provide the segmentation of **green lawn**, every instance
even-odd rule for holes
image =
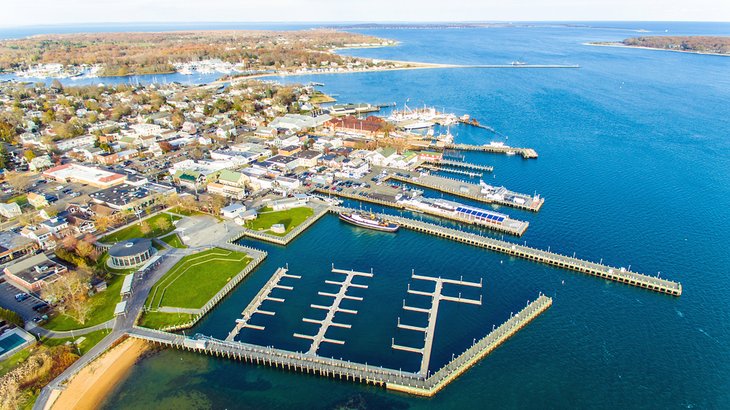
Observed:
[[[120,300],[120,293],[124,275],[113,275],[107,282],[108,286],[105,291],[97,293],[89,299],[89,303],[93,303],[94,307],[85,324],[81,324],[69,316],[61,314],[53,317],[47,322],[41,325],[46,329],[59,331],[72,330],[93,326],[107,321],[113,318],[113,314],[115,306]]]
[[[15,202],[16,203],[22,208],[28,205],[27,196],[26,194],[22,194],[8,200],[7,203],[11,203]]]
[[[145,327],[155,329],[160,329],[164,327],[178,325],[187,323],[191,321],[194,315],[186,314],[151,312],[145,312],[141,318],[139,325]]]
[[[139,221],[121,230],[106,236],[101,239],[102,242],[109,243],[114,243],[134,238],[152,238],[164,235],[174,230],[175,228],[171,222],[182,219],[182,217],[165,213],[161,213],[145,220],[150,226],[151,230],[147,235],[141,233]],[[161,219],[167,219],[170,223],[170,228],[161,231],[155,224]]]
[[[179,248],[183,249],[188,247],[182,242],[182,241],[177,233],[175,233],[161,238],[162,241],[175,248]]]
[[[168,272],[161,279],[152,289],[146,303],[149,308],[154,309],[163,306],[199,309],[252,260],[247,254],[218,248],[208,250],[184,257]]]
[[[270,231],[266,233],[278,236],[283,236],[287,234],[314,214],[313,210],[308,207],[300,207],[282,211],[273,211],[267,207],[262,209],[258,213],[258,217],[254,220],[246,223],[247,228],[257,231],[264,231],[270,229],[273,224],[284,224],[286,231],[282,234],[278,234]]]
[[[24,362],[30,355],[33,347],[27,347],[22,350],[15,353],[11,356],[4,360],[0,362],[0,377],[3,376],[22,362]]]
[[[81,355],[85,354],[111,332],[111,330],[101,329],[84,335],[71,338],[46,338],[41,340],[41,343],[49,347],[62,345],[68,342],[72,342],[82,337],[86,338],[78,347]]]
[[[175,207],[170,209],[169,208],[168,212],[175,214],[186,216],[204,215],[208,215],[200,211],[194,210],[186,210],[180,207]]]

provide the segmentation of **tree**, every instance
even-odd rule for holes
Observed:
[[[91,275],[88,270],[81,268],[67,273],[63,275],[57,280],[46,286],[43,290],[44,298],[57,303],[57,309],[61,313],[71,317],[81,324],[85,323],[93,307],[88,298],[88,292]]]
[[[78,241],[73,235],[68,235],[70,236],[66,236],[62,241],[62,247],[68,250],[73,250],[76,248]]]
[[[18,192],[25,192],[32,182],[31,176],[17,172],[8,172],[5,176],[6,181]]]
[[[0,121],[0,139],[6,142],[10,143],[14,143],[17,136],[17,131],[15,127],[6,121]]]
[[[92,219],[97,229],[98,230],[103,232],[107,230],[109,227],[113,225],[113,221],[111,217],[110,217],[106,215],[95,214]]]
[[[95,251],[95,247],[91,243],[84,241],[78,241],[75,246],[76,254],[83,258],[90,258]]]
[[[32,150],[29,149],[24,151],[23,155],[27,162],[29,162],[36,158],[36,155],[33,150]]]
[[[155,226],[156,226],[158,230],[163,231],[163,232],[168,230],[169,229],[171,225],[170,221],[166,218],[160,218],[155,222]]]
[[[140,225],[140,232],[145,236],[149,234],[152,230],[148,222],[147,221],[143,221]]]

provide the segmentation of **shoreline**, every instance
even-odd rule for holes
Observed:
[[[617,48],[640,49],[656,51],[663,51],[679,53],[687,54],[706,55],[725,57],[730,57],[730,54],[715,53],[711,52],[706,52],[687,50],[677,50],[661,48],[653,47],[636,46],[626,45],[620,42],[614,43],[603,43],[585,42],[587,43],[582,43],[583,45],[599,47],[612,47]]]
[[[150,348],[148,343],[138,339],[128,338],[86,366],[70,379],[50,406],[46,406],[47,409],[63,409],[90,410],[98,408],[123,378],[127,376],[135,364]]]

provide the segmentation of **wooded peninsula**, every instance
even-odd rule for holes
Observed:
[[[84,66],[97,66],[99,76],[118,76],[136,74],[160,74],[178,71],[179,67],[176,63],[188,63],[206,60],[219,60],[225,63],[244,65],[246,69],[288,69],[294,67],[311,67],[330,64],[341,65],[358,61],[362,64],[374,64],[368,60],[332,54],[331,49],[346,47],[367,47],[388,45],[393,42],[370,36],[325,29],[298,31],[204,31],[129,33],[94,33],[33,36],[29,38],[0,41],[0,70],[18,72],[41,64],[60,64],[65,67]]]
[[[591,43],[595,45],[609,45],[667,50],[683,52],[713,54],[730,55],[730,37],[716,36],[646,36],[626,39],[618,43]]]

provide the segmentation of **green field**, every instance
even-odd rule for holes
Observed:
[[[41,340],[41,343],[50,347],[62,345],[68,342],[72,342],[82,337],[86,338],[78,347],[81,355],[85,354],[111,332],[112,330],[102,329],[83,335],[70,338],[46,338]]]
[[[141,326],[154,329],[160,329],[164,327],[184,324],[189,322],[193,319],[193,315],[181,313],[145,312],[141,318],[139,325]]]
[[[160,239],[162,240],[162,241],[175,248],[179,248],[183,249],[188,247],[183,243],[178,234],[174,233],[176,234],[171,234]]]
[[[30,356],[32,347],[27,347],[15,353],[6,359],[0,362],[0,377],[6,374],[16,366],[23,362]]]
[[[138,222],[123,229],[101,238],[101,241],[107,243],[114,243],[135,238],[153,238],[164,235],[174,230],[175,228],[171,222],[182,219],[182,217],[165,213],[161,213],[159,214],[144,220],[149,224],[151,231],[147,234],[142,234],[140,227],[140,223]],[[167,218],[170,223],[170,228],[161,231],[156,225],[157,221]]]
[[[284,224],[286,229],[283,234],[279,234],[272,232],[266,232],[272,235],[283,236],[287,234],[314,214],[313,210],[308,207],[300,207],[282,211],[273,211],[267,207],[260,210],[256,219],[245,224],[247,228],[257,231],[264,231],[270,229],[273,224]]]
[[[184,257],[168,272],[161,279],[152,289],[145,305],[152,310],[163,306],[199,309],[210,299],[253,259],[246,254],[218,248],[208,250]]]
[[[94,306],[86,323],[81,324],[71,317],[63,314],[59,314],[53,317],[47,322],[41,325],[44,328],[57,331],[74,330],[93,326],[107,321],[113,318],[113,315],[116,304],[120,301],[120,293],[124,275],[111,275],[111,278],[107,282],[107,289],[92,296],[89,300]]]

